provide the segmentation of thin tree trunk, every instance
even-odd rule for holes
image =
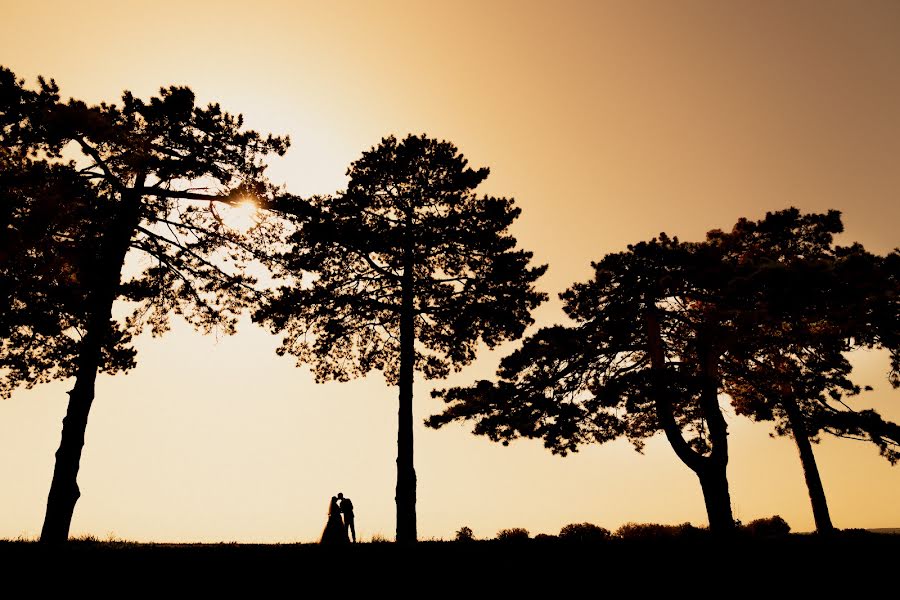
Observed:
[[[399,408],[398,413],[398,439],[396,500],[396,542],[401,543],[411,543],[417,541],[416,504],[416,476],[414,466],[413,427],[413,388],[415,361],[415,339],[413,273],[413,263],[412,250],[408,248],[405,252],[401,294],[400,336]]]
[[[798,449],[813,512],[817,532],[821,534],[829,534],[834,531],[823,486],[805,423],[794,398],[790,397],[783,397],[781,403],[787,414],[793,437]]]
[[[140,220],[140,198],[135,192],[122,199],[121,209],[116,220],[107,230],[101,245],[101,255],[89,299],[90,305],[85,334],[79,350],[75,384],[69,394],[69,400],[56,459],[40,541],[46,543],[58,543],[67,541],[75,506],[80,496],[77,479],[90,409],[94,398],[96,376],[101,365],[102,353],[109,335],[112,309],[121,279],[121,271],[133,232]],[[139,177],[135,187],[143,186],[143,177]]]

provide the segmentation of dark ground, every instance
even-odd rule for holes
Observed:
[[[383,542],[334,548],[308,544],[266,545],[234,544],[142,544],[122,542],[74,542],[54,548],[31,542],[0,542],[0,566],[5,584],[0,594],[18,589],[33,593],[64,587],[91,595],[132,597],[155,593],[179,596],[247,592],[254,597],[359,594],[378,597],[408,589],[427,596],[465,595],[504,597],[518,595],[555,597],[565,591],[579,591],[592,596],[641,597],[663,593],[685,596],[743,598],[748,593],[782,594],[791,591],[807,595],[827,592],[858,595],[878,591],[894,598],[900,588],[900,535],[846,532],[825,540],[813,535],[793,535],[777,538],[743,538],[724,543],[709,539],[613,540],[596,543],[571,543],[555,540],[448,542],[421,542],[411,548]]]

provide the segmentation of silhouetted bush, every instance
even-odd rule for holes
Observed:
[[[534,536],[533,540],[540,542],[553,542],[558,540],[558,536],[542,533],[541,533]]]
[[[788,535],[791,529],[790,525],[779,515],[775,515],[769,518],[763,518],[750,521],[747,525],[743,526],[743,530],[753,536],[766,537],[776,537]]]
[[[870,539],[886,536],[900,536],[900,530],[894,531],[872,531],[860,528],[837,529],[837,534],[841,537],[847,539],[853,539],[866,538]]]
[[[675,539],[689,537],[695,537],[701,535],[705,530],[695,527],[689,523],[677,525],[667,525],[651,523],[626,523],[615,532],[615,536],[624,540],[642,540],[665,539]]]
[[[560,530],[559,537],[562,540],[572,542],[595,542],[604,541],[610,539],[611,533],[608,529],[586,522],[584,523],[570,524],[566,525]]]
[[[467,542],[475,540],[474,534],[472,529],[467,526],[463,526],[456,532],[455,536],[455,540],[459,542]]]
[[[498,532],[496,536],[496,540],[507,541],[524,541],[530,539],[530,533],[525,528],[511,528],[507,529],[503,529]]]

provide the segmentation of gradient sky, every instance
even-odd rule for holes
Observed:
[[[39,73],[57,79],[64,97],[116,101],[125,88],[144,98],[166,84],[189,84],[202,101],[219,101],[257,130],[291,134],[294,147],[271,165],[270,176],[297,194],[327,193],[343,187],[348,164],[387,134],[422,133],[453,141],[473,164],[493,170],[482,192],[515,197],[524,211],[513,233],[549,270],[539,285],[554,298],[536,313],[541,325],[564,320],[555,294],[590,276],[590,261],[662,231],[697,240],[707,231],[793,205],[806,211],[843,210],[847,240],[884,253],[900,242],[900,3],[891,1],[617,2],[212,2],[14,2],[1,0],[0,62],[33,83]],[[82,491],[71,533],[149,541],[314,541],[324,528],[328,498],[340,490],[354,500],[361,537],[394,532],[396,393],[377,373],[355,383],[315,385],[308,370],[274,354],[277,339],[247,322],[233,338],[204,337],[179,324],[163,339],[140,338],[137,368],[125,376],[99,377],[79,479]],[[467,425],[425,430],[420,421],[441,408],[427,393],[442,382],[416,381],[416,456],[420,538],[449,537],[463,524],[485,538],[508,526],[555,534],[566,523],[588,521],[613,529],[626,521],[706,523],[699,483],[660,436],[639,456],[624,442],[590,447],[568,458],[553,457],[538,441],[519,441],[506,448],[472,436]],[[70,382],[55,382],[0,402],[0,537],[36,536],[40,528]],[[731,492],[735,515],[743,521],[779,513],[800,532],[814,526],[797,454],[791,439],[769,439],[767,425],[751,423],[729,411]],[[892,468],[869,443],[827,439],[815,447],[834,522],[839,527],[900,527],[900,466]],[[888,418],[900,421],[900,394],[886,382],[887,358],[880,353],[855,356],[860,383],[876,386],[856,404],[875,407]],[[491,376],[498,360],[516,345],[509,343],[448,380],[457,385]]]

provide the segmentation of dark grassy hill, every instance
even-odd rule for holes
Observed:
[[[285,596],[300,597],[313,592],[341,595],[350,590],[378,597],[404,589],[442,596],[450,591],[505,596],[540,590],[549,593],[578,590],[597,595],[644,597],[649,591],[685,594],[732,594],[749,590],[850,591],[854,594],[896,583],[900,546],[900,536],[853,531],[824,540],[813,535],[792,535],[775,538],[744,538],[722,543],[710,539],[610,540],[594,543],[571,543],[556,539],[519,541],[423,542],[409,548],[389,543],[371,543],[342,547],[323,547],[311,544],[265,545],[239,544],[142,544],[122,542],[73,542],[55,549],[32,542],[0,542],[0,562],[5,582],[33,591],[70,586],[82,593],[125,595],[160,593],[180,596],[245,591],[256,597]]]

